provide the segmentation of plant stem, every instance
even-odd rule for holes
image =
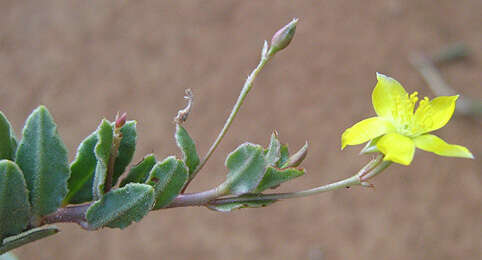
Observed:
[[[229,203],[238,203],[254,201],[272,200],[287,199],[305,197],[352,186],[357,185],[369,186],[365,181],[372,178],[380,173],[388,167],[392,163],[388,161],[382,161],[383,155],[376,156],[378,157],[372,160],[355,175],[350,177],[333,183],[302,191],[285,193],[261,194],[255,196],[245,197],[233,197],[208,200],[204,199],[205,200],[198,199],[201,193],[185,194],[180,195],[168,206],[169,208],[178,207],[192,206],[219,205]]]
[[[254,81],[258,74],[271,58],[271,57],[263,54],[259,63],[255,69],[250,74],[245,82],[243,87],[233,108],[222,129],[204,157],[198,166],[192,174],[190,178],[186,184],[184,190],[192,180],[203,167],[209,159],[216,149],[227,132],[233,121],[240,109],[247,95],[253,86]]]
[[[41,225],[57,223],[76,223],[85,228],[87,228],[87,223],[85,218],[85,214],[88,208],[90,207],[91,203],[86,204],[66,207],[57,209],[57,211],[51,214],[44,217],[41,222]]]

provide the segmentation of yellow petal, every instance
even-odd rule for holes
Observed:
[[[426,134],[417,137],[413,140],[417,148],[425,151],[432,152],[438,155],[451,157],[474,158],[471,152],[465,147],[458,145],[449,144],[440,138],[434,135],[430,134]]]
[[[357,145],[368,141],[372,139],[387,133],[393,131],[394,128],[390,122],[380,117],[372,117],[361,121],[346,130],[342,135],[342,150],[348,145]]]
[[[415,150],[415,145],[413,141],[409,138],[403,135],[396,133],[390,133],[381,137],[377,144],[377,148],[385,155],[384,160],[387,160],[404,165],[409,165],[413,159],[414,154]]]
[[[372,94],[372,101],[375,111],[378,116],[391,119],[393,118],[393,114],[397,109],[397,105],[401,103],[401,99],[408,99],[408,94],[399,82],[392,78],[379,73],[377,73],[377,79],[378,81]]]
[[[416,124],[422,127],[422,133],[425,133],[436,130],[444,126],[450,119],[454,113],[455,105],[458,95],[454,96],[444,96],[438,97],[430,101],[426,99],[421,101],[415,113],[415,120]]]

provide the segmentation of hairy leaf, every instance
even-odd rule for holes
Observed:
[[[251,192],[255,189],[263,177],[266,169],[266,162],[264,156],[264,152],[262,146],[246,143],[241,145],[235,150],[228,155],[225,164],[229,171],[227,176],[227,180],[222,184],[224,189],[226,187],[231,194],[239,195]]]
[[[124,172],[126,168],[131,161],[135,152],[137,135],[136,128],[136,121],[128,121],[120,130],[122,137],[119,148],[118,154],[115,161],[114,168],[113,181],[113,185],[115,185],[120,177]]]
[[[27,120],[23,132],[23,137],[20,143],[17,151],[16,160],[24,175],[30,195],[30,200],[32,207],[33,220],[32,225],[38,225],[39,218],[55,211],[60,205],[67,192],[67,181],[70,175],[70,169],[68,164],[67,151],[64,144],[57,132],[57,128],[52,117],[48,111],[43,105],[34,110]]]
[[[122,187],[129,183],[145,183],[149,175],[149,173],[156,163],[157,161],[154,155],[153,154],[149,154],[139,163],[131,168],[129,171],[128,175],[121,181],[120,186],[121,187]]]
[[[284,144],[282,144],[280,148],[280,159],[277,161],[276,166],[276,167],[281,168],[289,159],[289,155],[288,146]]]
[[[151,209],[154,203],[154,190],[152,186],[144,184],[130,183],[124,187],[111,191],[103,196],[100,200],[93,203],[86,212],[86,218],[90,228],[97,229],[105,226],[113,228],[118,228],[122,229],[130,225],[132,221],[140,221]]]
[[[277,133],[273,133],[270,140],[270,143],[267,150],[266,151],[265,157],[267,165],[268,166],[275,166],[276,164],[280,159],[280,153],[281,145],[276,134]]]
[[[14,160],[17,146],[17,143],[13,129],[10,124],[10,123],[1,111],[0,114],[0,159],[3,159]]]
[[[153,209],[159,209],[164,207],[168,205],[181,191],[188,179],[188,172],[186,167],[183,161],[179,160],[172,156],[170,156],[161,162],[157,163],[151,171],[148,179],[146,183],[154,187],[155,191],[155,199],[156,201]]]
[[[304,169],[299,168],[291,168],[279,169],[272,167],[268,167],[264,176],[262,180],[256,188],[255,193],[259,193],[269,188],[273,188],[278,186],[282,183],[303,175],[305,173]]]
[[[93,183],[93,197],[96,201],[103,196],[104,192],[104,186],[106,179],[113,140],[113,128],[111,123],[104,119],[97,130],[97,137],[98,141],[95,147],[95,155],[97,160],[94,178]]]
[[[50,236],[59,232],[58,228],[54,226],[50,226],[48,227],[44,227],[34,228],[14,236],[8,237],[3,240],[3,244],[0,245],[0,254],[2,254],[16,248],[43,238]]]
[[[92,192],[93,182],[97,160],[94,152],[97,141],[97,132],[93,132],[92,134],[85,138],[79,146],[77,152],[75,159],[70,166],[71,172],[71,176],[68,182],[69,191],[64,200],[64,204],[74,203],[75,204],[86,202],[92,200]]]
[[[189,175],[191,175],[199,164],[200,160],[196,150],[196,147],[194,142],[189,135],[185,129],[181,125],[177,124],[176,129],[175,137],[177,146],[181,149],[183,156],[183,160],[188,168],[189,170]]]
[[[17,234],[24,230],[30,219],[30,205],[28,199],[28,193],[24,177],[21,171],[14,162],[7,160],[1,160],[0,163],[0,242],[4,237]]]
[[[254,201],[240,202],[234,202],[217,205],[208,205],[207,207],[212,210],[214,210],[220,212],[230,212],[237,209],[248,208],[254,208],[265,207],[270,205],[277,201],[275,200],[252,200]],[[240,196],[240,198],[245,198],[256,197],[256,195],[242,195],[244,196]]]

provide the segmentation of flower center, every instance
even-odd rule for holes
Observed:
[[[403,96],[397,96],[395,99],[395,108],[392,113],[393,122],[396,128],[398,133],[410,137],[414,137],[422,134],[424,129],[426,129],[433,124],[433,123],[429,115],[432,113],[432,109],[430,105],[429,101],[427,97],[420,101],[418,109],[416,114],[414,114],[414,109],[417,102],[419,100],[418,96],[418,92],[414,92],[409,95],[407,94]]]

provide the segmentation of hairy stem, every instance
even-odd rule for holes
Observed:
[[[227,132],[229,128],[234,120],[242,105],[247,95],[253,86],[254,80],[258,74],[267,63],[272,56],[262,55],[261,59],[259,63],[255,69],[250,74],[245,82],[243,87],[233,108],[222,129],[204,157],[198,166],[192,174],[190,178],[185,186],[184,191],[192,180],[204,166],[214,152]]]

